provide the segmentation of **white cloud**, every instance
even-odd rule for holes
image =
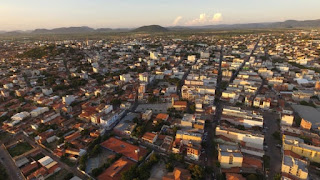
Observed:
[[[175,26],[178,25],[178,24],[183,17],[181,16],[180,16],[176,17],[176,18],[173,22],[174,27]]]
[[[218,22],[222,21],[222,14],[221,13],[218,13],[214,14],[212,21],[214,22]]]
[[[220,13],[216,13],[212,16],[208,15],[204,13],[203,13],[199,15],[199,18],[194,19],[187,22],[186,21],[186,25],[202,25],[209,24],[219,22],[223,21],[222,20],[222,14]]]

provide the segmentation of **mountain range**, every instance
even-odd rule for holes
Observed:
[[[194,26],[179,26],[163,27],[158,25],[154,25],[144,26],[134,29],[135,28],[120,28],[116,29],[106,28],[101,28],[95,29],[87,26],[75,27],[65,27],[50,29],[37,29],[29,31],[8,31],[10,32],[4,31],[0,31],[0,34],[20,34],[24,33],[39,34],[60,34],[83,33],[92,33],[96,32],[100,33],[109,32],[151,32],[149,33],[158,32],[162,32],[182,30],[193,30],[197,29],[210,30],[210,29],[217,30],[221,30],[244,29],[253,29],[282,28],[320,28],[320,19],[316,20],[307,20],[301,21],[293,20],[289,20],[282,22],[258,23],[236,24],[222,24],[216,25]]]

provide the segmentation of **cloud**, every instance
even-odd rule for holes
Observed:
[[[203,13],[199,15],[199,18],[194,19],[187,22],[186,21],[186,25],[202,25],[209,24],[219,22],[223,21],[222,20],[222,14],[220,13],[216,13],[212,16],[205,14],[207,13]]]
[[[214,22],[218,22],[222,21],[222,14],[221,13],[218,13],[214,14],[212,21]]]
[[[183,17],[181,16],[180,16],[176,17],[177,18],[173,21],[173,25],[176,26],[180,21]]]

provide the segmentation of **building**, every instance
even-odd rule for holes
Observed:
[[[187,153],[187,157],[193,160],[198,161],[200,157],[201,153],[201,146],[196,144],[188,143],[186,149]]]
[[[299,138],[286,135],[283,135],[283,150],[288,150],[293,152],[294,153],[298,154],[298,155],[309,159],[310,161],[320,163],[320,147],[313,146],[311,145],[305,144],[303,140]]]
[[[144,148],[137,146],[131,144],[113,137],[112,137],[107,140],[101,143],[101,145],[102,147],[110,150],[119,154],[123,154],[126,157],[133,161],[137,162],[147,154],[147,150]]]
[[[238,167],[242,167],[243,160],[243,156],[240,151],[239,147],[230,145],[222,145],[218,144],[218,159],[222,168],[229,168]]]
[[[170,172],[163,176],[162,180],[191,180],[191,175],[189,171],[188,170],[176,167],[175,167],[173,171],[174,172]]]
[[[130,169],[134,164],[135,166],[135,162],[134,162],[130,160],[125,157],[121,157],[120,159],[115,162],[101,174],[96,178],[99,180],[121,180],[121,174],[126,171]]]
[[[281,119],[281,124],[283,125],[292,126],[294,118],[294,116],[292,115],[283,115]]]
[[[312,123],[311,122],[304,119],[302,119],[301,122],[300,126],[302,129],[309,130],[312,128]]]
[[[284,155],[282,160],[282,164],[281,168],[282,176],[289,177],[293,176],[299,179],[308,179],[308,175],[307,162],[287,155]]]
[[[156,141],[158,137],[158,134],[156,133],[147,132],[142,136],[142,140],[151,144],[154,144]]]
[[[139,90],[138,88],[138,93],[145,93],[146,91],[146,83],[140,83]]]
[[[152,110],[146,110],[142,115],[142,120],[143,120],[147,121],[151,119],[152,114]]]
[[[74,101],[75,101],[76,97],[72,95],[66,95],[66,96],[62,98],[64,104],[69,105]]]
[[[196,142],[201,142],[202,140],[202,135],[199,133],[192,133],[180,130],[178,130],[176,134],[176,139],[188,140]]]
[[[172,107],[176,109],[177,110],[181,110],[182,111],[187,109],[187,101],[175,101],[173,97],[172,99]]]

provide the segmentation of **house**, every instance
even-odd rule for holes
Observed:
[[[294,116],[292,115],[283,115],[281,118],[281,124],[283,125],[292,126],[294,118]]]
[[[320,163],[320,147],[313,146],[311,145],[305,144],[303,140],[299,138],[287,135],[283,135],[283,149],[284,151],[287,150],[291,151],[296,154],[303,157],[308,158],[311,162],[315,162]]]
[[[135,166],[135,162],[130,160],[125,157],[121,157],[120,159],[115,162],[101,174],[96,178],[99,180],[121,180],[121,175],[124,171],[125,172],[130,169],[134,164]]]
[[[202,140],[202,134],[198,133],[193,132],[195,133],[193,133],[185,131],[179,130],[178,130],[176,134],[176,139],[188,140],[196,142],[201,142]]]
[[[201,146],[196,144],[188,143],[187,148],[186,146],[187,153],[187,157],[193,160],[198,161],[200,157],[201,151]]]
[[[66,95],[66,96],[62,98],[64,104],[69,105],[74,101],[75,101],[76,97],[77,96],[71,95]]]
[[[152,110],[146,110],[145,113],[142,114],[142,120],[143,120],[147,121],[151,119],[152,114]]]
[[[176,109],[177,110],[183,111],[187,109],[187,101],[174,101],[174,98],[172,98],[172,107]]]
[[[102,147],[110,150],[117,153],[122,154],[128,158],[136,162],[137,162],[147,154],[147,150],[144,148],[137,146],[131,144],[113,137],[112,137],[107,140],[103,142],[100,144]]]
[[[170,172],[163,176],[162,180],[191,180],[191,175],[189,171],[185,169],[181,168],[175,167],[173,171],[174,172]]]
[[[224,145],[218,144],[218,159],[222,168],[229,168],[238,167],[242,167],[243,160],[243,156],[241,152],[240,151],[239,147],[231,145]]]
[[[156,133],[147,132],[142,136],[142,140],[152,144],[155,143],[158,137],[158,134]]]
[[[309,121],[305,119],[302,119],[301,122],[300,126],[301,128],[306,130],[310,130],[312,126],[312,123]]]
[[[282,175],[282,176],[290,178],[292,176],[293,176],[297,179],[302,179],[300,180],[307,179],[308,179],[308,170],[307,166],[308,166],[307,162],[287,155],[284,155],[282,161],[281,169]]]

